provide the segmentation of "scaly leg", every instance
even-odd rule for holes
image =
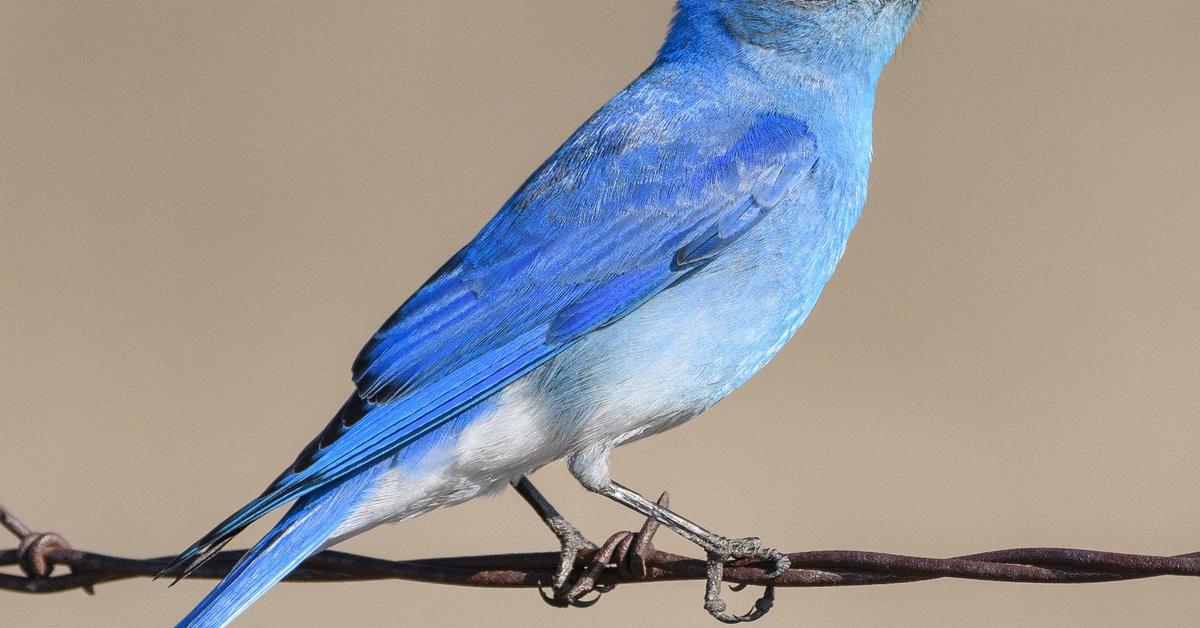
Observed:
[[[592,490],[642,514],[660,522],[706,551],[708,562],[705,608],[713,617],[725,623],[736,623],[758,619],[769,610],[773,597],[773,588],[768,584],[766,593],[756,604],[755,609],[745,615],[733,615],[725,613],[726,603],[719,596],[725,561],[732,559],[755,559],[774,561],[775,569],[767,578],[775,578],[784,573],[790,566],[790,560],[781,552],[763,546],[758,538],[730,539],[711,532],[665,507],[650,501],[639,494],[615,482],[610,481]]]
[[[562,601],[565,606],[573,601],[566,598],[567,580],[574,567],[579,552],[583,550],[596,550],[597,546],[590,541],[576,528],[565,519],[532,484],[527,477],[522,477],[512,485],[515,489],[535,511],[545,524],[560,541],[561,551],[559,563],[552,584],[555,600]]]

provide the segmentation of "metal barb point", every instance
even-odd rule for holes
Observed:
[[[0,504],[0,525],[6,529],[20,540],[33,532],[13,514]]]

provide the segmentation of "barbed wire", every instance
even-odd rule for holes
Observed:
[[[942,578],[1031,583],[1092,583],[1166,576],[1200,576],[1200,552],[1171,556],[1143,555],[1068,548],[1015,548],[948,558],[933,558],[873,552],[838,550],[804,551],[787,554],[792,566],[769,584],[781,587],[860,586],[912,582]],[[313,555],[287,577],[287,581],[334,582],[395,579],[475,587],[543,587],[553,578],[559,554],[552,552],[466,556],[395,561],[329,550]],[[0,573],[0,590],[28,593],[48,593],[79,589],[92,593],[94,585],[126,579],[155,576],[169,563],[171,556],[143,559],[120,557],[73,549],[61,534],[34,532],[0,505],[0,524],[18,538],[18,547],[0,551],[0,569],[18,567],[20,573]],[[605,593],[618,584],[706,579],[706,561],[655,550],[651,541],[658,526],[649,521],[639,532],[618,532],[598,548],[579,553],[576,588]],[[773,565],[742,562],[731,563],[724,571],[724,580],[737,586],[763,584]],[[219,579],[229,572],[245,550],[225,550],[192,574],[193,578]],[[70,573],[53,575],[56,566],[66,567]],[[575,604],[586,607],[596,600]]]

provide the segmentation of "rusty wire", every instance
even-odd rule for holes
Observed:
[[[1140,555],[1068,548],[1016,548],[949,558],[930,558],[862,551],[830,550],[789,553],[791,568],[773,582],[776,586],[793,587],[855,586],[902,583],[944,578],[1033,583],[1091,583],[1165,576],[1200,576],[1200,552],[1173,556]],[[559,555],[553,552],[454,557],[396,561],[327,550],[308,559],[285,579],[289,581],[323,582],[395,579],[476,587],[541,587],[552,578]],[[0,550],[0,568],[19,566],[20,574],[0,572],[0,590],[43,594],[82,588],[90,593],[94,585],[125,579],[156,576],[172,557],[141,559],[117,557],[74,549],[58,534],[33,532],[0,505],[0,524],[20,540],[17,549]],[[597,551],[582,552],[576,567],[588,585],[602,592],[624,583],[706,579],[705,561],[656,550],[650,542],[656,527],[651,525],[638,532],[619,532],[599,548],[605,554],[595,561]],[[724,580],[738,585],[761,584],[770,566],[737,562],[725,569]],[[197,578],[217,579],[227,574],[244,550],[223,551],[191,576]],[[55,566],[66,567],[70,573],[53,575]]]

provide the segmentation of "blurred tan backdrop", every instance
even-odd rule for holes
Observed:
[[[379,323],[478,227],[568,133],[651,60],[671,14],[669,1],[543,2],[234,3],[3,3],[0,19],[0,500],[37,528],[59,530],[79,547],[127,556],[176,552],[260,489],[324,423],[347,393],[350,360]],[[728,534],[756,534],[786,549],[847,548],[944,555],[1014,546],[1063,545],[1172,554],[1200,549],[1200,328],[1200,67],[1196,55],[1200,5],[1192,0],[1061,2],[932,1],[880,85],[872,195],[844,263],[805,328],[767,370],[713,411],[683,428],[623,449],[615,457],[615,477],[649,494],[668,487],[680,511]],[[938,582],[868,589],[786,590],[766,625],[1031,626],[1195,625],[1200,606],[1196,581],[1160,579],[1074,587]],[[714,625],[702,611],[700,583],[623,587],[590,610],[550,610],[529,590],[491,591],[392,583],[279,586],[243,616],[243,626],[424,625]],[[512,492],[369,533],[344,548],[389,557],[554,549],[553,540]],[[156,626],[179,619],[213,583],[135,581],[101,586],[94,598],[77,593],[38,597],[0,593],[0,622],[6,626]],[[579,488],[559,464],[538,474],[539,485],[593,538],[640,523],[632,514]],[[659,543],[676,551],[695,551],[666,533]]]

